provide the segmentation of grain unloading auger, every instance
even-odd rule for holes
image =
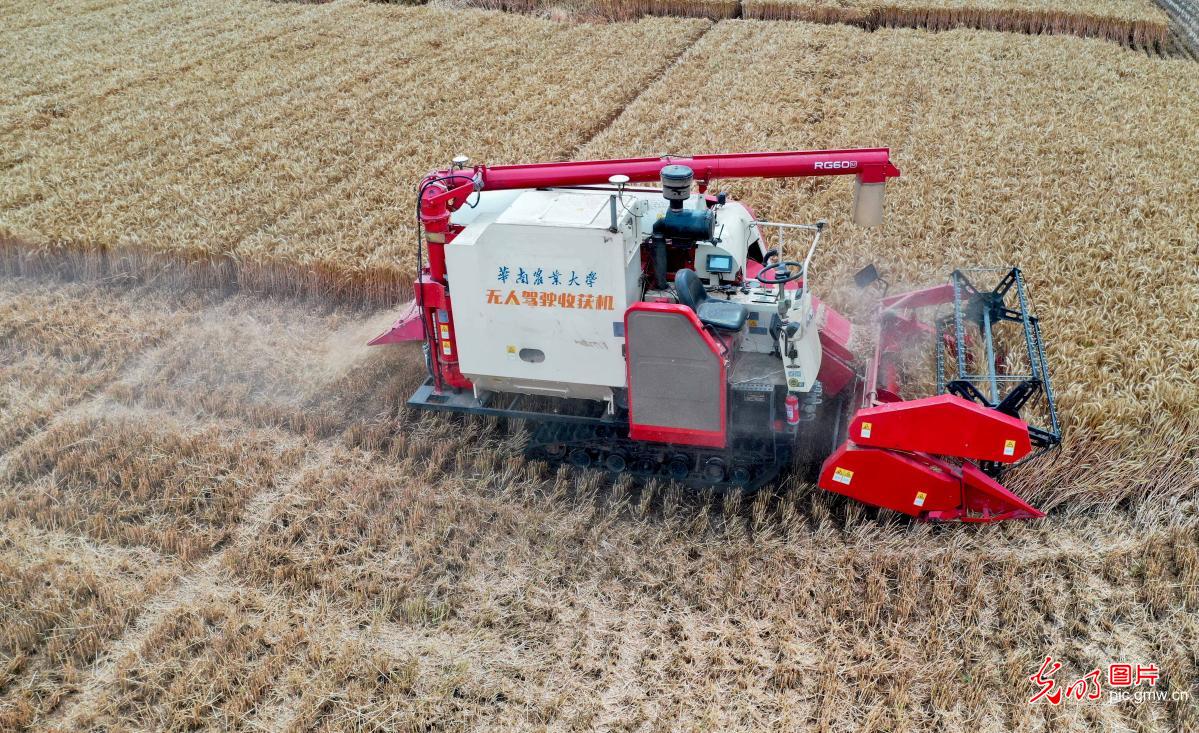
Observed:
[[[524,419],[530,426],[528,450],[537,458],[720,489],[753,489],[794,464],[816,476],[822,488],[923,519],[985,521],[1043,516],[996,481],[1002,469],[1056,446],[1060,435],[1041,335],[1019,269],[1002,270],[993,289],[975,287],[978,274],[955,271],[945,285],[881,298],[866,359],[852,351],[854,326],[810,291],[809,268],[827,226],[758,221],[747,206],[707,191],[717,179],[854,175],[854,222],[871,227],[881,221],[884,183],[899,174],[886,148],[717,155],[471,167],[465,157],[423,179],[418,196],[420,274],[411,311],[371,344],[423,340],[429,377],[408,402],[412,407]],[[934,348],[937,381],[934,396],[905,400],[900,397],[905,352],[922,337]],[[1048,427],[1035,427],[1021,418],[1034,400]],[[858,274],[859,286],[870,288],[879,277],[872,265]],[[630,186],[661,181],[662,189]],[[795,239],[811,237],[792,255]]]

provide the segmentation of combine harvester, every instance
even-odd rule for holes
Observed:
[[[885,181],[899,175],[885,148],[469,167],[465,156],[426,177],[419,189],[420,269],[412,310],[371,344],[423,340],[429,376],[408,403],[417,408],[524,419],[532,426],[528,450],[539,458],[722,489],[755,489],[793,465],[806,466],[822,488],[921,519],[987,522],[1044,515],[995,481],[1003,469],[1056,447],[1061,435],[1040,331],[1019,270],[981,271],[998,281],[989,289],[975,286],[976,272],[954,271],[946,284],[897,295],[882,293],[865,359],[850,350],[854,326],[811,292],[808,270],[827,225],[759,222],[747,206],[706,192],[716,179],[854,175],[854,223],[870,227],[881,222]],[[899,396],[904,348],[923,339],[935,348],[935,396],[904,400]],[[885,286],[872,264],[855,276],[860,288]],[[1031,426],[1019,416],[1037,398],[1045,429]],[[802,256],[789,257],[787,239],[802,239]],[[628,186],[661,181],[661,190]]]

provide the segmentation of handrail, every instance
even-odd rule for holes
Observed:
[[[823,220],[815,224],[801,224],[752,220],[750,226],[761,227],[774,227],[781,230],[792,229],[816,232],[802,264],[800,300],[808,293],[808,273],[810,263],[819,244],[824,230],[826,226]],[[784,239],[780,230],[779,241],[779,261],[784,260],[783,251]],[[779,290],[781,295],[783,289],[781,284]]]

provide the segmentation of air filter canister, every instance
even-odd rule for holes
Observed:
[[[684,165],[673,164],[663,167],[660,173],[664,196],[670,203],[670,209],[681,209],[685,201],[690,197],[694,176],[691,168]]]

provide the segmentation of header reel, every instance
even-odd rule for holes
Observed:
[[[875,352],[868,364],[860,409],[852,419],[847,442],[825,462],[819,481],[822,488],[921,518],[984,522],[1044,516],[996,481],[1006,469],[1037,457],[1061,444],[1060,425],[1038,318],[1032,312],[1020,269],[1008,267],[992,290],[979,289],[962,269],[953,272],[948,284],[882,298],[879,306]],[[904,348],[922,337],[931,337],[935,345],[935,396],[904,401],[901,395],[899,359]],[[854,276],[860,287],[882,280],[872,265]],[[928,323],[918,317],[928,308],[941,308]],[[989,270],[969,270],[976,276]]]

